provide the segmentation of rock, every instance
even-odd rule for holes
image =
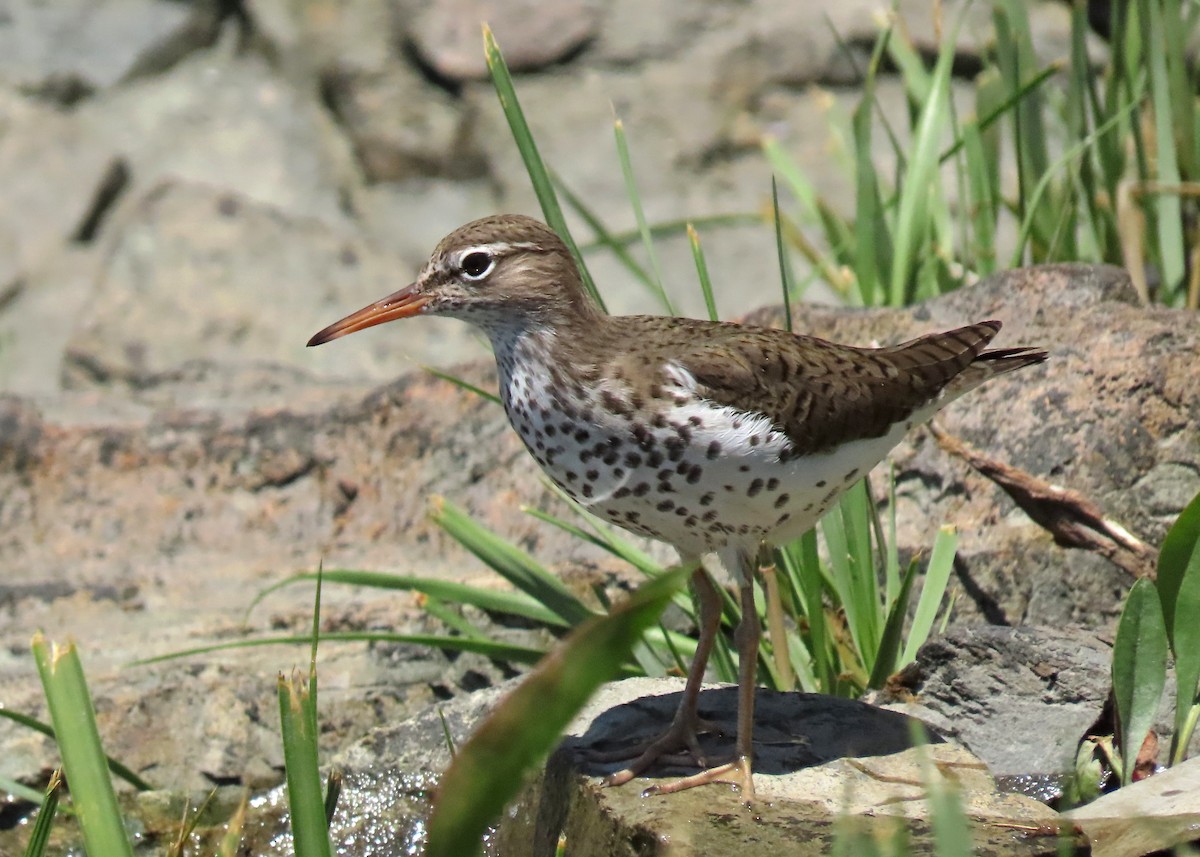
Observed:
[[[898,700],[894,708],[935,724],[942,733],[960,742],[985,762],[995,776],[1012,785],[1041,783],[1048,799],[1057,795],[1065,777],[1074,771],[1078,742],[1095,731],[1104,709],[1111,685],[1112,639],[1101,633],[1081,628],[1026,626],[1015,628],[981,625],[953,628],[920,647],[915,663],[900,674],[876,701]],[[1166,740],[1173,728],[1175,687],[1173,673],[1168,678],[1153,729]],[[1193,752],[1200,752],[1200,735],[1192,741]]]
[[[910,749],[909,719],[859,702],[815,695],[758,692],[756,720],[758,731],[756,789],[762,801],[749,814],[736,793],[722,787],[708,787],[659,798],[641,797],[642,789],[675,771],[663,769],[618,788],[600,788],[600,775],[612,768],[586,760],[589,748],[609,749],[655,735],[670,721],[684,682],[673,679],[631,679],[605,687],[576,719],[545,770],[502,821],[495,838],[499,854],[552,855],[561,833],[581,855],[635,855],[654,842],[672,842],[673,853],[700,855],[797,853],[801,842],[814,842],[814,853],[826,853],[835,820],[846,811],[870,829],[893,830],[907,818],[920,842],[929,816],[923,793],[921,752]],[[459,747],[502,697],[502,687],[453,701],[402,724],[378,728],[332,763],[352,776],[371,774],[401,781],[423,772],[440,771],[450,760],[442,730],[443,721]],[[1046,806],[1018,795],[999,794],[982,764],[963,749],[935,739],[925,750],[934,764],[953,769],[972,827],[976,847],[1000,854],[1038,854],[1045,843],[1015,834],[1013,828],[1034,827],[1056,817]],[[700,696],[700,712],[732,733],[736,727],[736,687],[708,687]],[[720,750],[731,750],[732,740],[724,739]]]
[[[0,184],[5,190],[5,204],[0,207],[0,289],[14,285],[38,265],[46,264],[68,243],[85,238],[85,227],[107,204],[100,191],[126,168],[116,148],[90,136],[76,115],[32,101],[0,87]],[[0,305],[0,313],[9,309]]]
[[[30,0],[15,0],[6,4],[0,23],[0,81],[27,91],[49,95],[56,100],[73,101],[93,91],[104,89],[138,74],[164,69],[190,51],[213,41],[219,16],[218,2],[177,3],[161,0],[57,0],[53,4]]]
[[[294,217],[313,217],[344,226],[360,183],[351,148],[309,90],[277,76],[263,58],[237,52],[238,32],[228,27],[216,47],[197,53],[164,74],[138,80],[93,99],[80,109],[80,121],[87,137],[116,150],[128,161],[132,175],[131,192],[144,192],[167,178],[205,183],[277,208]]]
[[[564,0],[550,4],[533,0],[437,0],[422,5],[409,34],[416,52],[438,77],[452,82],[487,79],[488,72],[482,49],[481,27],[485,22],[491,26],[510,70],[516,72],[535,70],[566,60],[582,49],[597,35],[600,5],[592,0]]]
[[[1145,854],[1164,852],[1177,847],[1185,849],[1194,843],[1200,820],[1195,798],[1200,786],[1200,758],[1191,758],[1176,766],[1101,797],[1089,804],[1063,814],[1081,829],[1090,842],[1092,857],[1140,857]]]
[[[405,354],[433,360],[448,341],[469,336],[467,329],[446,324],[431,328],[418,324],[396,335],[375,337],[375,348],[303,348],[310,335],[358,307],[389,294],[409,281],[412,272],[366,244],[353,230],[285,212],[242,195],[205,185],[171,182],[156,187],[126,207],[118,223],[114,224],[87,313],[79,320],[66,352],[65,383],[75,388],[97,385],[146,385],[162,373],[175,371],[188,360],[209,359],[228,365],[267,362],[311,372],[348,377],[391,377]]]
[[[414,178],[477,178],[486,174],[487,162],[473,139],[471,114],[459,100],[444,92],[426,92],[425,82],[415,70],[399,62],[391,62],[381,71],[361,71],[336,67],[324,75],[324,90],[327,100],[351,139],[366,178],[373,182],[391,182]]]

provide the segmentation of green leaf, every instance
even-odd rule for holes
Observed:
[[[105,758],[111,772],[139,791],[153,791],[156,787],[143,779],[118,760],[106,755]],[[0,702],[0,717],[8,719],[55,739],[55,732],[53,727],[33,717],[6,708]]]
[[[447,602],[470,605],[486,611],[517,616],[556,627],[567,627],[567,623],[559,616],[545,607],[532,597],[521,592],[509,592],[442,580],[359,570],[332,570],[323,572],[324,582],[357,586],[418,592]],[[316,580],[316,573],[298,573],[259,591],[250,605],[251,609],[276,590],[302,582]]]
[[[652,291],[668,314],[673,316],[677,314],[663,286],[660,265],[641,201],[634,175],[623,122],[618,118],[614,122],[614,133],[627,194],[633,208],[638,229],[641,235],[644,249],[650,262],[652,277],[650,284]]]
[[[61,769],[56,769],[52,775],[39,809],[23,857],[42,857],[48,843],[52,826],[59,804],[59,799],[63,783]]]
[[[1152,582],[1144,578],[1137,581],[1129,592],[1119,621],[1113,652],[1112,675],[1113,689],[1118,718],[1118,734],[1122,764],[1121,781],[1126,784],[1130,783],[1138,752],[1152,725],[1165,684],[1168,643],[1159,596]]]
[[[881,688],[893,672],[906,661],[898,660],[904,622],[907,614],[907,608],[912,585],[915,579],[918,565],[914,560],[910,565],[902,581],[901,588],[888,616],[867,684],[868,688]]]
[[[568,228],[554,189],[550,174],[541,157],[518,100],[511,76],[491,29],[484,23],[483,30],[485,58],[500,104],[526,168],[546,221],[566,244],[579,269],[585,289],[601,309],[605,308],[604,302],[592,279],[585,262]]]
[[[1163,608],[1163,613],[1169,637],[1173,639],[1178,594],[1184,577],[1193,558],[1196,546],[1200,543],[1200,494],[1196,495],[1179,515],[1164,539],[1158,558],[1156,584]]]
[[[935,539],[903,655],[898,663],[897,668],[913,661],[920,646],[924,644],[930,635],[949,582],[957,547],[957,536],[953,527],[943,525]]]
[[[325,802],[319,773],[315,705],[311,692],[311,675],[293,674],[290,680],[280,673],[277,680],[287,784],[287,790],[295,853],[299,857],[331,857],[331,848],[325,814]]]
[[[66,777],[71,786],[72,800],[77,812],[88,854],[109,857],[132,856],[132,846],[124,826],[113,788],[106,757],[103,751],[93,708],[78,654],[73,641],[65,644],[49,643],[40,632],[34,636],[31,646],[41,679]]]
[[[595,614],[554,576],[528,554],[481,525],[454,504],[440,498],[433,504],[432,519],[457,541],[520,590],[529,595],[569,625],[575,625]]]
[[[481,853],[481,836],[521,787],[524,773],[541,761],[557,742],[563,730],[600,685],[614,677],[645,630],[653,626],[664,607],[689,576],[692,568],[681,567],[641,586],[626,603],[607,616],[594,618],[573,631],[491,714],[459,751],[443,776],[429,822],[426,857],[462,857]]]

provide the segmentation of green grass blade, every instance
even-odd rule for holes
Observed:
[[[450,629],[466,637],[484,640],[489,639],[487,634],[460,615],[439,599],[427,596],[424,600],[422,607],[429,615],[440,621]]]
[[[614,122],[614,133],[627,194],[634,212],[638,230],[641,235],[643,246],[651,265],[652,277],[651,284],[653,292],[669,315],[677,314],[664,288],[657,253],[649,229],[634,175],[626,136],[622,120],[618,118]]]
[[[922,255],[920,249],[924,236],[928,234],[930,204],[937,185],[937,172],[939,164],[939,144],[942,131],[948,120],[949,88],[955,41],[952,35],[942,44],[930,81],[928,96],[921,107],[913,136],[912,148],[904,181],[900,187],[896,218],[894,257],[889,278],[889,305],[900,306],[908,302],[911,278]]]
[[[705,303],[709,319],[716,322],[719,318],[715,302],[710,276],[698,233],[690,222],[687,227],[687,234],[697,272],[699,283]]]
[[[39,633],[34,636],[31,646],[41,679],[58,746],[88,854],[109,857],[132,856],[132,845],[125,829],[113,787],[106,757],[103,752],[94,711],[76,648],[72,642],[61,645],[49,642]]]
[[[592,231],[595,238],[594,242],[581,247],[581,251],[585,253],[592,249],[603,248],[608,249],[624,267],[649,290],[653,292],[655,288],[653,276],[634,258],[627,248],[627,243],[617,238],[593,210],[563,182],[557,174],[551,173],[552,178],[556,187],[568,205],[585,223]]]
[[[25,857],[41,857],[45,852],[59,804],[59,799],[63,783],[61,769],[56,769],[52,774],[44,796],[40,797],[40,804],[27,845],[23,853]]]
[[[785,328],[788,332],[792,332],[793,326],[791,309],[792,279],[782,232],[782,219],[780,213],[777,181],[772,175],[772,210],[775,229],[775,238],[779,268]]]
[[[1162,49],[1172,41],[1167,35],[1160,0],[1141,4],[1147,13],[1145,30],[1147,41],[1146,55],[1149,61],[1149,83],[1155,125],[1156,179],[1169,188],[1155,195],[1154,202],[1156,234],[1159,246],[1159,263],[1164,290],[1168,298],[1177,298],[1184,284],[1186,241],[1183,234],[1183,216],[1180,196],[1174,189],[1183,180],[1179,170],[1176,148],[1178,141],[1175,128],[1171,82],[1167,64],[1167,51]],[[1178,17],[1170,26],[1179,30]]]
[[[497,394],[487,391],[452,374],[434,367],[422,366],[422,369],[433,376],[450,383],[497,405],[501,404],[501,399]]]
[[[427,857],[463,857],[481,853],[481,838],[488,826],[522,787],[523,773],[539,762],[559,739],[562,731],[600,685],[614,677],[643,633],[655,624],[662,610],[687,579],[690,569],[680,568],[643,585],[628,601],[608,616],[595,618],[579,627],[499,705],[461,748],[442,778],[428,825]]]
[[[522,592],[512,592],[473,586],[451,581],[358,570],[332,570],[323,572],[324,582],[384,589],[419,592],[429,597],[452,603],[465,604],[490,612],[512,615],[553,626],[567,627],[567,622],[532,597]],[[315,580],[315,573],[298,573],[265,588],[255,596],[247,612],[275,591],[301,582]]]
[[[580,251],[569,231],[548,171],[541,157],[517,97],[511,76],[491,29],[484,23],[483,32],[485,58],[495,89],[515,142],[521,155],[546,221],[565,242],[581,273],[585,289],[601,309],[606,307],[593,281]]]
[[[440,498],[434,502],[431,518],[454,539],[520,590],[531,596],[571,626],[592,616],[593,612],[555,577],[528,554],[476,522],[458,507]]]
[[[1112,677],[1114,698],[1117,712],[1122,769],[1119,773],[1123,785],[1131,782],[1138,753],[1152,725],[1164,689],[1168,644],[1159,597],[1151,580],[1144,578],[1137,581],[1130,590],[1120,618],[1113,648]]]
[[[295,854],[299,857],[331,857],[332,852],[325,815],[325,802],[319,774],[317,736],[315,729],[315,700],[311,698],[310,677],[294,673],[290,679],[280,673],[277,681],[288,798]]]
[[[912,586],[916,576],[917,563],[912,562],[902,580],[897,598],[893,601],[885,623],[879,646],[875,654],[867,686],[871,688],[882,688],[887,680],[905,661],[899,657],[900,648],[903,637],[903,627]]]
[[[513,645],[494,640],[469,637],[364,631],[360,632],[327,632],[321,636],[325,642],[364,642],[420,645],[452,651],[473,652],[498,660],[516,663],[534,663],[546,653],[543,649]],[[312,638],[310,634],[298,635],[285,635],[228,641],[185,649],[129,662],[129,666],[139,666],[227,650],[278,645],[311,645]]]
[[[957,534],[952,526],[942,526],[936,536],[903,654],[896,668],[902,667],[915,659],[917,651],[928,639],[932,631],[952,573],[957,546]]]

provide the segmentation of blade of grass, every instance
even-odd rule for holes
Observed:
[[[23,857],[42,857],[48,843],[54,819],[56,815],[63,783],[61,769],[56,769],[52,774],[45,793],[44,797],[40,796],[40,807],[37,813]]]
[[[314,730],[316,701],[311,698],[310,676],[293,673],[290,679],[280,673],[277,680],[289,808],[296,857],[331,857],[332,852],[325,815],[318,761],[317,735]]]
[[[483,29],[485,58],[497,95],[547,222],[566,244],[581,273],[585,289],[601,309],[605,309],[605,304],[587,268],[585,261],[568,229],[548,171],[541,157],[518,100],[510,73],[490,27],[485,23]]]
[[[522,592],[508,592],[449,581],[358,570],[331,570],[323,572],[325,582],[384,589],[420,592],[427,596],[449,602],[470,605],[486,611],[517,616],[556,627],[567,627],[567,623],[558,615],[540,604],[536,599]],[[315,573],[298,573],[265,588],[256,595],[247,609],[247,614],[270,594],[278,590],[301,582],[315,580]]]
[[[785,329],[790,333],[793,329],[791,309],[792,279],[782,234],[782,220],[780,214],[777,179],[772,175],[772,211],[775,230],[775,237],[780,276],[781,292],[783,307]]]
[[[328,632],[323,635],[324,642],[358,642],[407,644],[482,654],[493,659],[518,663],[534,663],[545,654],[545,650],[509,644],[490,639],[482,640],[478,638],[435,635],[399,634],[384,632]],[[277,645],[311,644],[311,634],[287,635],[229,641],[190,648],[129,662],[130,667],[162,662],[225,650]]]
[[[48,708],[51,714],[57,743],[88,853],[108,857],[132,856],[132,846],[121,817],[80,660],[73,641],[62,645],[48,642],[39,631],[34,637],[31,646],[41,679]]]
[[[673,316],[677,314],[663,286],[660,264],[649,229],[633,172],[632,164],[623,123],[620,118],[614,118],[614,133],[627,195],[635,214],[635,218],[645,251],[650,262],[652,277],[651,285],[654,293],[668,314]]]
[[[930,81],[928,97],[921,106],[913,136],[912,146],[903,183],[899,186],[899,199],[896,216],[894,255],[889,280],[889,305],[900,306],[907,303],[910,279],[917,266],[920,242],[929,229],[928,214],[932,194],[937,185],[936,174],[939,163],[939,140],[948,116],[950,74],[953,62],[955,40],[953,34],[942,44]]]
[[[867,683],[868,688],[882,688],[889,677],[905,662],[898,658],[911,588],[916,577],[917,563],[912,562],[902,580],[897,599],[893,602],[882,632],[879,646],[874,655],[870,676]]]
[[[930,635],[949,582],[957,547],[957,534],[952,526],[944,526],[939,529],[932,549],[903,654],[897,666],[899,668],[913,661],[920,646],[926,642]]]
[[[1149,579],[1143,577],[1130,588],[1120,619],[1113,648],[1112,674],[1113,694],[1118,717],[1118,736],[1120,743],[1121,765],[1120,778],[1123,785],[1131,782],[1139,751],[1153,723],[1164,687],[1168,645],[1158,593]]]
[[[462,857],[481,853],[481,838],[490,823],[521,788],[524,773],[548,753],[564,729],[600,685],[615,676],[636,641],[652,626],[676,590],[684,584],[691,570],[679,568],[643,585],[626,603],[607,617],[595,618],[580,626],[520,684],[492,713],[461,748],[441,780],[429,822],[426,857]]]
[[[709,319],[716,322],[719,318],[716,306],[710,277],[699,236],[693,225],[690,222],[687,226],[687,234],[697,272],[699,283],[705,303]]]
[[[442,498],[435,498],[430,517],[453,538],[520,590],[531,596],[570,625],[574,625],[592,616],[593,612],[555,577],[528,554],[480,525],[458,507]]]
[[[500,405],[502,400],[497,394],[490,392],[470,383],[459,377],[434,367],[422,366],[423,370],[432,375],[495,404]]]
[[[1149,61],[1149,78],[1155,128],[1155,177],[1159,183],[1176,187],[1182,180],[1176,153],[1177,140],[1172,99],[1172,88],[1167,65],[1167,51],[1162,48],[1172,42],[1165,32],[1161,2],[1139,2],[1139,7],[1144,10],[1145,34],[1147,41],[1146,55]],[[1154,200],[1156,234],[1159,247],[1159,263],[1164,290],[1173,302],[1184,282],[1186,241],[1183,234],[1183,217],[1180,197],[1174,191],[1156,193]],[[1178,29],[1178,17],[1173,27]]]

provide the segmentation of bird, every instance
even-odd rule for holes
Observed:
[[[493,215],[462,225],[439,242],[413,283],[327,326],[308,341],[312,347],[385,322],[425,315],[454,317],[472,324],[487,336],[496,360],[500,398],[511,426],[550,480],[589,512],[630,532],[668,543],[693,570],[689,577],[698,601],[698,643],[676,714],[662,736],[621,753],[630,763],[607,779],[614,786],[642,775],[661,758],[687,752],[701,769],[694,775],[646,789],[664,794],[714,782],[730,783],[752,802],[754,699],[760,626],[752,595],[760,550],[785,544],[810,529],[846,489],[881,461],[906,433],[954,400],[997,375],[1042,362],[1048,352],[1034,347],[988,349],[1002,322],[987,320],[885,347],[857,347],[772,328],[676,317],[608,315],[589,297],[569,248],[548,225],[525,215]],[[698,697],[722,615],[720,594],[702,561],[713,553],[735,579],[742,608],[735,639],[739,662],[737,734],[733,759],[709,767],[699,745]]]

